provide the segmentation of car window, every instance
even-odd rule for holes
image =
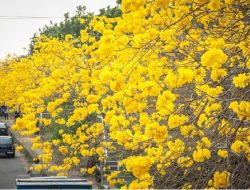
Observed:
[[[0,137],[0,144],[11,144],[12,142],[12,138],[5,138],[1,137],[3,138]]]
[[[0,123],[0,128],[6,128],[6,125],[4,123]]]

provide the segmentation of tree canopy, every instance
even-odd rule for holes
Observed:
[[[38,157],[43,161],[42,167],[58,175],[67,175],[72,168],[78,167],[82,173],[93,174],[96,168],[85,161],[94,157],[101,162],[110,159],[116,159],[119,163],[120,170],[112,172],[106,176],[111,187],[129,189],[204,188],[249,188],[250,184],[249,162],[250,158],[250,132],[249,128],[250,116],[250,101],[249,97],[250,77],[250,34],[249,12],[250,2],[245,0],[123,0],[121,6],[122,16],[111,18],[103,15],[95,16],[84,26],[78,39],[67,33],[63,39],[42,35],[36,41],[33,54],[20,60],[10,59],[0,65],[1,78],[0,83],[1,92],[0,100],[10,106],[19,104],[25,114],[12,128],[18,131],[24,136],[30,136],[41,130],[47,131],[51,136],[43,140],[41,136],[34,136],[32,149],[40,149],[44,153]],[[44,112],[51,113],[51,118],[42,120],[45,127],[37,128],[35,114]],[[103,123],[96,120],[102,116]],[[55,155],[59,155],[55,164]]]

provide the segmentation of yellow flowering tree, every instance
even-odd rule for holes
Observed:
[[[51,172],[66,176],[73,167],[84,166],[81,170],[93,175],[95,168],[94,164],[88,164],[85,160],[103,161],[117,155],[121,171],[112,172],[107,178],[111,186],[134,189],[149,188],[249,188],[250,134],[249,126],[250,116],[249,88],[250,82],[249,0],[135,0],[123,0],[121,6],[122,16],[116,18],[94,17],[86,29],[82,30],[80,38],[74,38],[70,35],[66,35],[64,40],[42,36],[36,41],[34,54],[22,59],[10,59],[2,63],[0,70],[2,77],[0,84],[2,91],[1,101],[11,106],[20,104],[25,116],[17,120],[13,128],[25,135],[32,135],[41,129],[36,126],[36,114],[46,111],[51,114],[51,119],[43,120],[44,130],[51,135],[45,139],[41,130],[41,138],[34,138],[32,149],[41,149],[43,153],[40,157]],[[56,154],[60,155],[55,166],[53,161]],[[97,121],[102,117],[104,122]]]

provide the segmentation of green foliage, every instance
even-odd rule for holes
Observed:
[[[116,0],[116,3],[120,5],[121,5],[122,1],[123,0]]]
[[[117,6],[113,8],[109,8],[111,7],[109,6],[106,8],[100,9],[100,14],[98,15],[103,16],[105,16],[109,18],[113,18],[121,16],[122,13],[119,7]]]

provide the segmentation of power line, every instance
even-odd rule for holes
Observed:
[[[64,19],[64,17],[60,17],[46,16],[4,16],[0,15],[0,20],[10,20],[23,19],[21,20],[30,19]]]

